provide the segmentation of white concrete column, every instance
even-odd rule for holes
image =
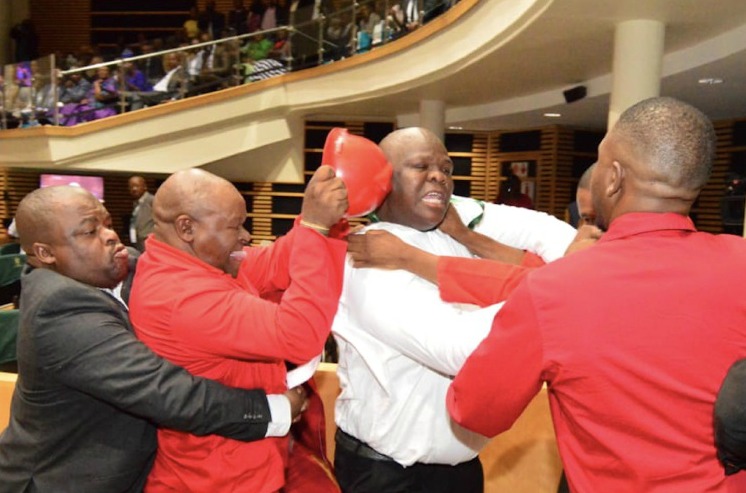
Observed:
[[[438,100],[421,100],[419,105],[420,111],[420,126],[430,130],[442,140],[444,139],[445,131],[445,102]]]
[[[612,74],[613,79],[608,118],[608,128],[612,127],[623,111],[641,100],[659,95],[664,48],[665,26],[661,21],[639,19],[622,22],[616,26],[614,44],[614,52]]]

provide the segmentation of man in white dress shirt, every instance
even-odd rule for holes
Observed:
[[[344,289],[333,329],[339,348],[338,374],[342,391],[336,403],[335,416],[337,427],[335,466],[338,481],[345,493],[377,492],[479,493],[483,492],[483,471],[477,455],[488,439],[460,427],[450,420],[444,401],[451,376],[457,372],[469,354],[487,334],[500,304],[480,309],[473,306],[448,304],[440,300],[437,286],[403,270],[359,269],[346,265]],[[376,213],[379,221],[366,228],[387,230],[411,245],[437,255],[471,257],[470,250],[436,228],[445,216],[453,189],[452,163],[443,144],[433,133],[419,127],[395,131],[381,142],[381,147],[394,168],[392,191]],[[528,250],[548,261],[561,257],[575,236],[575,229],[545,213],[463,199],[453,202],[466,224],[482,216],[475,229],[508,246]]]

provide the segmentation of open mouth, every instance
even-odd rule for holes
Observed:
[[[423,196],[422,201],[428,204],[433,205],[442,206],[446,204],[446,195],[442,192],[433,191],[429,192]]]

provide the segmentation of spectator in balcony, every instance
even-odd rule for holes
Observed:
[[[287,0],[276,0],[276,23],[278,27],[284,26],[288,26],[290,23],[289,18],[290,6]]]
[[[276,33],[276,39],[274,44],[267,57],[280,61],[284,65],[290,60],[292,51],[291,48],[291,43],[288,37],[288,31],[283,29]]]
[[[199,37],[200,32],[199,23],[199,12],[196,6],[190,9],[189,17],[184,21],[183,26],[184,35],[185,35],[187,40],[192,39]]]
[[[259,30],[261,25],[263,14],[264,16],[264,5],[262,0],[251,0],[249,7],[249,14],[247,20],[247,32],[251,33]]]
[[[148,91],[152,90],[152,86],[147,79],[144,73],[131,61],[127,61],[122,63],[122,71],[124,75],[124,85],[126,91]]]
[[[234,0],[232,10],[228,12],[227,23],[229,28],[233,29],[234,34],[241,35],[247,33],[248,26],[247,21],[248,21],[249,11],[245,6],[243,0]]]
[[[166,70],[164,68],[164,64],[165,60],[159,56],[153,56],[141,60],[138,62],[140,69],[144,74],[149,83],[153,85],[166,75]],[[141,45],[141,51],[143,55],[146,55],[154,53],[154,45],[148,42]]]
[[[156,105],[166,101],[179,99],[185,94],[189,87],[188,82],[188,77],[178,53],[173,52],[164,55],[164,66],[167,72],[161,79],[154,84],[153,91],[133,92],[128,95],[131,110],[136,110],[148,106]]]
[[[84,76],[88,81],[92,83],[98,76],[98,68],[91,68],[84,71]],[[104,63],[104,59],[100,54],[92,55],[87,65],[89,66]]]
[[[420,14],[418,0],[402,0],[402,3],[397,3],[392,6],[390,10],[390,18],[392,22],[393,33],[392,34],[395,39],[417,29],[420,25]]]
[[[92,85],[92,92],[89,92],[88,99],[92,103],[93,111],[90,115],[90,120],[94,120],[112,116],[118,113],[119,108],[118,106],[119,94],[118,83],[116,77],[112,76],[108,66],[102,66],[97,71],[97,76]]]
[[[353,27],[349,17],[349,12],[340,12],[328,18],[329,23],[325,33],[325,43],[324,47],[326,60],[337,60],[349,56]]]
[[[216,10],[215,0],[207,0],[205,10],[200,13],[198,21],[198,24],[200,31],[209,33],[212,39],[213,39],[221,33],[225,26],[225,15],[222,13]]]
[[[361,4],[359,11],[359,16],[358,29],[367,33],[372,37],[375,28],[382,20],[380,15],[374,10],[372,10],[369,4]]]
[[[65,126],[71,126],[83,121],[80,114],[89,109],[88,101],[88,95],[92,87],[90,82],[83,76],[82,72],[76,72],[69,75],[63,85],[59,98],[63,105],[60,111],[61,118],[60,123]]]
[[[261,0],[264,7],[264,12],[262,15],[262,19],[260,24],[260,28],[262,31],[277,28],[277,8],[275,0]]]
[[[29,61],[39,57],[39,38],[31,19],[24,19],[22,22],[12,27],[10,33],[10,37],[15,43],[15,56],[14,60],[16,63],[24,61]]]
[[[273,44],[264,34],[258,33],[256,35],[252,36],[250,40],[241,50],[244,62],[245,63],[249,63],[267,58],[267,57],[273,46]]]

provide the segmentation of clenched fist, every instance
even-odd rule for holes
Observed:
[[[306,188],[301,212],[302,220],[329,229],[341,219],[347,210],[348,206],[347,190],[342,180],[335,175],[334,169],[326,165],[322,165],[315,172]]]

